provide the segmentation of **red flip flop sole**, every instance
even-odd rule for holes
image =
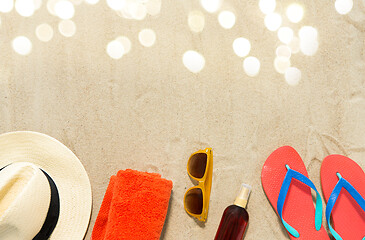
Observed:
[[[285,221],[299,232],[300,235],[298,239],[288,233],[291,239],[314,240],[330,240],[327,233],[323,226],[318,232],[315,228],[315,208],[312,197],[310,187],[293,178],[283,208],[283,217]],[[299,172],[307,177],[308,175],[306,168],[299,154],[291,146],[283,146],[274,151],[267,159],[263,167],[261,177],[262,185],[265,193],[269,201],[277,214],[277,202],[280,190],[287,171],[285,166],[286,164],[292,169]]]
[[[358,164],[349,158],[341,155],[330,155],[323,160],[321,168],[321,182],[323,194],[326,202],[327,202],[333,190],[339,179],[336,174],[338,172],[346,180],[365,198],[365,173]],[[365,213],[361,208],[346,190],[342,189],[333,208],[331,217],[333,221],[331,224],[335,231],[341,236],[343,240],[359,240],[365,237]]]

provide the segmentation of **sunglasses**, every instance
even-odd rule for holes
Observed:
[[[187,213],[201,221],[205,222],[207,218],[209,206],[209,202],[212,182],[213,160],[213,153],[211,148],[205,148],[207,149],[197,151],[191,155],[188,161],[187,167],[187,171],[189,175],[198,185],[187,190],[184,197],[184,207]]]

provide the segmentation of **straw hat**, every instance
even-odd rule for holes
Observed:
[[[42,240],[46,239],[57,240],[80,240],[84,238],[90,219],[92,203],[91,187],[87,173],[78,158],[64,145],[52,137],[40,133],[24,131],[20,132],[12,132],[0,135],[0,239],[5,240]]]

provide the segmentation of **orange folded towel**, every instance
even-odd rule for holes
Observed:
[[[172,188],[172,181],[161,178],[161,175],[154,173],[141,172],[129,169],[119,171],[116,176],[114,175],[111,177],[100,209],[93,230],[91,240],[158,240],[160,236],[165,220]]]

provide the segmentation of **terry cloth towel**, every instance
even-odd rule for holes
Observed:
[[[167,212],[172,188],[173,184],[172,181],[161,178],[161,175],[154,173],[141,172],[129,169],[119,171],[116,176],[114,175],[111,177],[98,215],[93,230],[91,240],[159,240]]]

